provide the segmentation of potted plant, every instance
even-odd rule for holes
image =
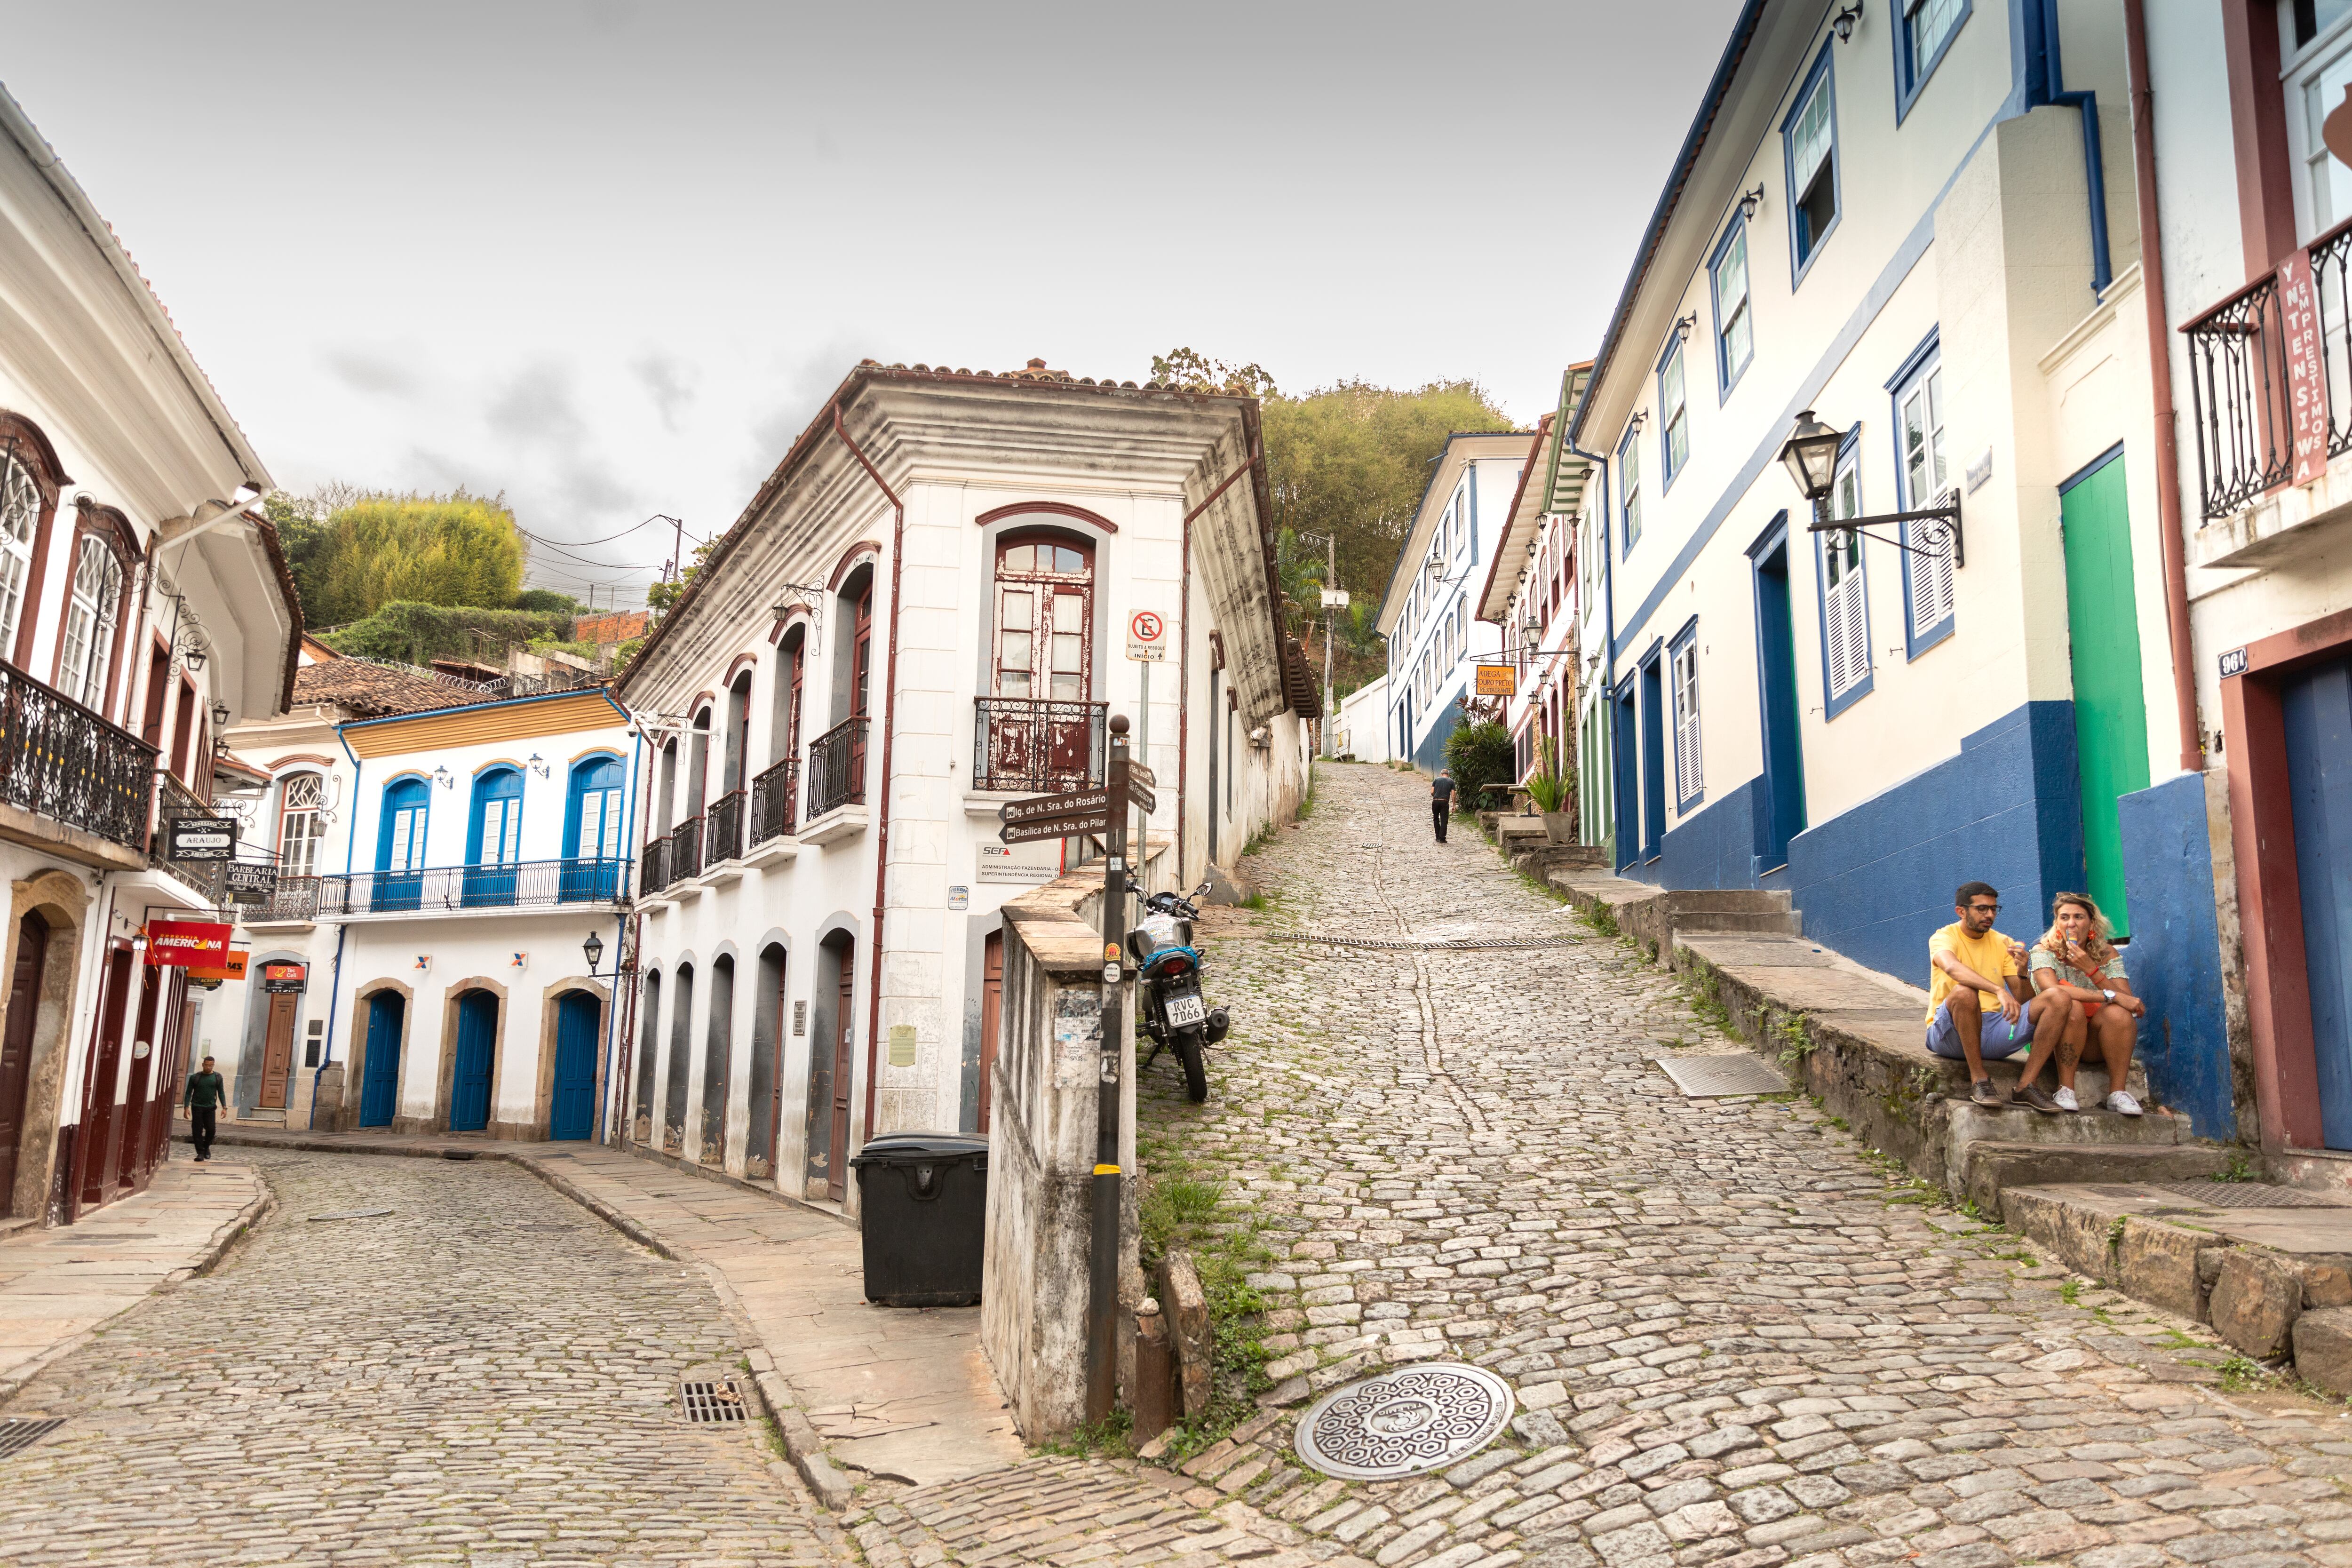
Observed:
[[[1568,809],[1571,796],[1570,782],[1559,769],[1556,742],[1547,734],[1539,739],[1541,767],[1526,781],[1527,793],[1544,820],[1547,842],[1553,846],[1570,846],[1578,842],[1575,813]]]

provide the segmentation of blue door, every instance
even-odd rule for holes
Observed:
[[[1654,653],[1640,669],[1642,747],[1641,754],[1643,828],[1640,855],[1645,861],[1662,855],[1665,811],[1666,762],[1662,659]]]
[[[520,769],[498,766],[476,777],[468,825],[464,902],[469,906],[509,906],[515,903],[522,804],[522,776]]]
[[[415,910],[420,904],[429,808],[430,784],[422,778],[411,777],[395,781],[385,788],[379,835],[376,887],[371,907],[380,910]]]
[[[498,1000],[491,993],[477,990],[466,993],[459,998],[449,1131],[480,1131],[488,1127],[494,1037],[497,1022]]]
[[[394,992],[379,992],[370,999],[359,1121],[362,1128],[391,1126],[396,1108],[401,1042],[404,1017],[404,999]]]
[[[560,998],[556,1033],[553,1094],[549,1137],[553,1140],[585,1140],[591,1136],[594,1111],[596,1049],[600,1007],[595,995],[574,990]]]
[[[2303,924],[2303,935],[2324,1143],[2329,1149],[2352,1149],[2352,659],[2341,659],[2281,682],[2281,700]]]
[[[566,860],[561,881],[560,897],[565,901],[610,900],[617,897],[622,844],[624,771],[618,759],[610,757],[585,759],[574,766],[571,777],[564,838]]]

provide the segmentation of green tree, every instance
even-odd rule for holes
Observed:
[[[461,489],[448,495],[349,493],[319,521],[317,536],[303,550],[304,569],[296,575],[308,622],[335,626],[366,619],[388,603],[500,607],[515,603],[520,585],[523,550],[512,513],[501,497],[476,497]]]
[[[714,538],[696,546],[689,560],[677,579],[653,584],[646,591],[646,605],[656,622],[666,617],[694,580],[719,542]],[[624,644],[625,654],[634,654],[634,649]]]

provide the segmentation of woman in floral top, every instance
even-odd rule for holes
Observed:
[[[2055,1054],[2061,1084],[2054,1101],[2065,1111],[2079,1110],[2074,1082],[2078,1062],[2086,1044],[2095,1045],[2106,1066],[2112,1091],[2105,1101],[2107,1109],[2127,1116],[2140,1116],[2143,1108],[2125,1087],[2136,1040],[2137,1019],[2146,1014],[2146,1005],[2132,993],[2123,953],[2112,944],[2112,926],[2088,895],[2062,891],[2053,900],[2053,924],[2032,950],[2027,965],[2037,994],[2056,990],[2076,1001],[2080,1009],[2062,1037]]]

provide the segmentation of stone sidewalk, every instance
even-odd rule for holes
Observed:
[[[222,1143],[331,1152],[498,1161],[522,1166],[638,1242],[667,1258],[699,1265],[723,1302],[751,1332],[753,1374],[803,1478],[830,1508],[847,1505],[855,1480],[871,1477],[918,1486],[952,1481],[1016,1463],[1026,1458],[979,1346],[979,1309],[884,1309],[864,1300],[860,1233],[829,1212],[678,1165],[588,1142],[513,1142],[463,1136],[290,1132],[246,1126],[223,1131]]]
[[[269,1191],[249,1165],[220,1162],[197,1163],[175,1149],[174,1157],[158,1168],[147,1190],[94,1210],[70,1227],[19,1229],[0,1239],[0,1403],[13,1395],[41,1369],[83,1342],[101,1325],[163,1289],[209,1270],[270,1208]]]

